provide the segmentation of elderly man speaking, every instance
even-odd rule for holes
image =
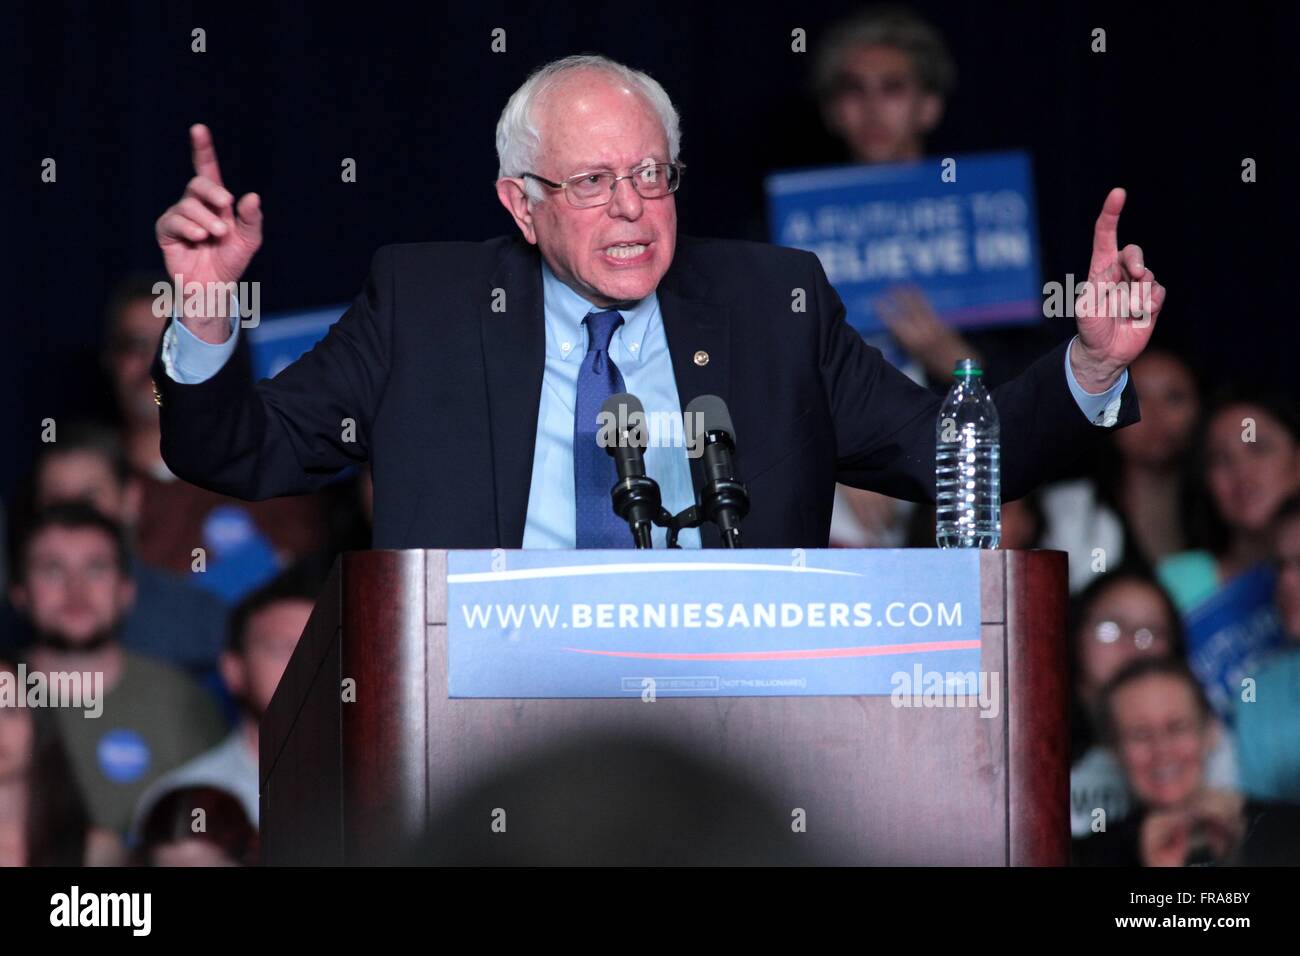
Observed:
[[[374,547],[507,548],[631,547],[632,537],[608,504],[616,467],[596,445],[589,412],[613,391],[639,396],[649,416],[680,413],[697,395],[720,395],[730,410],[739,444],[736,467],[753,503],[743,529],[747,546],[826,547],[835,481],[911,500],[934,500],[935,419],[941,400],[893,368],[845,322],[845,309],[813,254],[761,244],[678,236],[675,194],[683,174],[678,116],[666,91],[650,76],[602,57],[578,55],[542,66],[512,95],[498,122],[498,195],[519,233],[479,243],[430,243],[386,246],[375,253],[366,287],[321,342],[274,378],[252,384],[246,339],[228,308],[189,309],[167,326],[154,367],[165,461],[178,476],[212,490],[251,500],[318,489],[347,465],[370,460],[374,472]],[[1002,491],[1008,500],[1057,475],[1110,428],[1139,419],[1126,369],[1148,342],[1164,297],[1138,247],[1116,245],[1123,190],[1108,195],[1096,225],[1089,279],[1117,287],[1121,296],[1080,298],[1077,334],[993,393],[1002,425]],[[158,219],[156,232],[169,275],[207,289],[237,282],[262,242],[262,214],[255,193],[237,200],[223,185],[210,132],[199,124],[191,129],[195,174],[181,199]],[[674,514],[695,502],[691,460],[685,447],[660,440],[646,452],[646,466]],[[682,534],[682,546],[718,546],[719,533],[709,526]]]

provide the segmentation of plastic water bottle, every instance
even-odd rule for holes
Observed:
[[[954,369],[955,382],[941,408],[936,426],[936,542],[940,548],[996,548],[1000,541],[1001,527],[1000,456],[1000,428],[996,407],[983,382],[983,371],[973,359],[962,359]]]

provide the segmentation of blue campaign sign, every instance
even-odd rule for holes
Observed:
[[[1286,642],[1274,600],[1275,574],[1267,564],[1260,564],[1227,582],[1212,595],[1185,615],[1186,642],[1189,665],[1200,681],[1216,713],[1227,722],[1231,720],[1234,699],[1241,694],[1241,679],[1256,673],[1262,660]]]
[[[742,551],[460,551],[447,554],[449,697],[542,698],[705,696],[886,695],[937,676],[958,693],[975,695],[981,659],[979,553],[974,550],[880,550],[874,551],[757,549]]]
[[[348,309],[345,304],[324,309],[267,317],[247,331],[252,357],[254,379],[272,378],[284,368],[310,349],[325,335],[329,328]]]
[[[836,167],[774,174],[766,181],[772,242],[815,252],[846,307],[849,323],[865,334],[884,330],[874,303],[888,288],[912,284],[923,290],[936,312],[951,326],[970,326],[1034,321],[1042,317],[1041,281],[1035,204],[1030,157],[1022,151],[952,157],[954,181],[944,181],[944,159],[932,158],[905,164]]]

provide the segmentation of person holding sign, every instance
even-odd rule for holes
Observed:
[[[918,162],[926,155],[926,140],[942,119],[957,73],[944,38],[929,22],[901,7],[872,7],[839,23],[820,47],[814,70],[814,81],[825,127],[843,142],[853,162],[869,165]],[[938,317],[927,295],[915,285],[900,285],[889,290],[876,301],[876,312],[894,340],[915,363],[908,375],[949,386],[956,361],[972,357],[986,369],[984,350]],[[848,546],[899,546],[904,543],[912,509],[908,503],[868,491],[842,485],[837,488],[831,541]],[[1003,524],[1008,530],[1032,521],[1033,510],[1027,502],[1015,501],[1004,505]],[[999,381],[997,366],[1016,364],[1005,357],[1005,341],[992,340],[995,363],[988,380]],[[1032,540],[1019,544],[1004,536],[1004,547],[1033,546]]]

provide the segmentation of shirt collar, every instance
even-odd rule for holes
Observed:
[[[587,336],[584,321],[587,314],[606,310],[592,304],[560,280],[542,257],[544,310],[547,333],[547,353],[564,361],[582,362],[587,352]],[[616,363],[639,363],[644,352],[644,340],[659,315],[657,292],[652,292],[631,306],[618,309],[625,322],[614,334],[611,350]]]

